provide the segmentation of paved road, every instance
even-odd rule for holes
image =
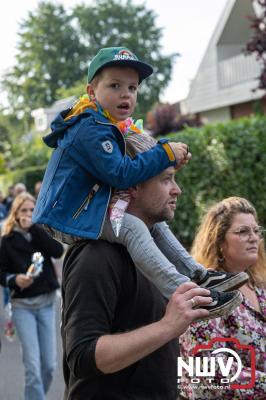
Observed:
[[[17,338],[13,343],[7,341],[3,334],[3,316],[2,293],[2,289],[0,286],[0,333],[2,344],[2,349],[0,355],[0,400],[23,400],[24,374],[23,366],[21,358],[21,350],[19,342]],[[58,297],[57,306],[58,310],[57,321],[58,352],[58,366],[54,380],[47,396],[47,400],[62,400],[64,387],[61,364],[62,355],[61,342],[59,330],[60,320],[60,300]]]

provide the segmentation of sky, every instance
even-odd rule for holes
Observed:
[[[176,60],[171,80],[161,99],[162,101],[172,103],[184,99],[188,95],[190,83],[194,77],[223,10],[228,0],[131,0],[136,4],[145,4],[147,9],[152,9],[157,16],[156,21],[156,26],[163,28],[163,35],[161,39],[162,53],[166,55],[177,53],[181,54]],[[9,0],[1,7],[0,18],[1,52],[0,65],[0,75],[15,63],[16,42],[18,37],[17,33],[19,29],[19,22],[26,18],[29,12],[35,10],[38,4],[38,0]],[[89,5],[93,0],[57,0],[53,3],[61,3],[66,7],[72,7],[78,4],[84,3]]]

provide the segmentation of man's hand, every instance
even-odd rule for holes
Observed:
[[[171,148],[174,153],[177,163],[176,169],[180,169],[181,168],[188,163],[192,156],[187,145],[183,143],[179,142],[170,142],[167,144],[169,144]]]
[[[166,323],[166,328],[169,332],[171,338],[177,337],[184,333],[190,324],[196,319],[205,317],[209,315],[209,311],[205,309],[201,308],[194,308],[195,306],[198,307],[211,303],[212,299],[213,298],[209,297],[210,291],[202,288],[192,282],[186,282],[178,287],[174,293],[171,297],[167,306],[165,314],[161,322]]]
[[[113,373],[125,368],[143,358],[172,340],[177,338],[186,331],[191,322],[197,318],[201,318],[209,315],[209,311],[202,309],[192,309],[192,307],[203,305],[210,303],[212,299],[209,295],[209,290],[201,288],[192,282],[188,282],[179,286],[171,297],[166,309],[165,315],[161,320],[134,330],[118,334],[100,336],[97,342],[95,354],[96,365],[103,373]],[[191,299],[195,300],[192,303]]]
[[[28,288],[33,282],[33,278],[24,274],[18,274],[15,279],[16,285],[23,289]]]

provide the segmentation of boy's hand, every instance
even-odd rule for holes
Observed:
[[[183,143],[179,142],[171,142],[167,143],[169,144],[174,153],[177,163],[176,169],[180,169],[181,168],[188,163],[192,156],[187,145]]]

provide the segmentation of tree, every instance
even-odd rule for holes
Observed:
[[[175,55],[163,56],[160,41],[162,34],[162,29],[155,26],[155,20],[156,16],[153,11],[147,9],[142,5],[133,5],[131,0],[96,0],[91,7],[84,4],[76,6],[68,14],[62,5],[56,5],[52,2],[41,2],[36,10],[29,13],[27,18],[21,24],[19,34],[18,52],[16,58],[16,65],[4,78],[2,84],[4,88],[8,92],[10,104],[14,110],[21,110],[29,113],[32,109],[49,105],[62,96],[68,96],[69,90],[72,94],[81,87],[85,91],[86,79],[87,61],[93,57],[101,47],[116,46],[127,46],[141,58],[154,65],[154,75],[150,77],[148,82],[143,82],[139,98],[139,104],[136,114],[144,116],[153,103],[158,100],[160,94],[167,85],[170,79]],[[76,93],[77,97],[84,93]]]
[[[0,172],[4,173],[9,170],[12,166],[13,162],[14,162],[15,154],[14,150],[18,147],[18,143],[20,143],[19,139],[23,134],[23,126],[22,121],[18,120],[14,115],[5,115],[3,111],[4,110],[0,110],[0,135],[1,139],[0,144]]]
[[[83,39],[88,49],[88,59],[91,59],[101,47],[124,46],[132,50],[139,58],[144,60],[152,65],[154,69],[154,74],[148,80],[143,82],[141,86],[138,105],[136,111],[136,115],[144,115],[159,98],[160,93],[166,88],[170,80],[174,61],[177,54],[166,56],[162,55],[162,47],[160,43],[162,35],[162,29],[157,27],[155,23],[156,15],[153,10],[147,10],[144,5],[133,5],[131,0],[124,1],[110,0],[96,0],[93,6],[88,7],[81,5],[75,7],[74,13],[79,22],[79,34]]]
[[[246,54],[255,54],[257,59],[260,61],[262,66],[260,74],[258,78],[259,81],[257,89],[261,89],[265,91],[266,89],[266,0],[257,0],[257,2],[260,6],[260,10],[261,12],[259,16],[250,16],[249,19],[251,22],[251,28],[253,32],[252,36],[248,42],[245,50]]]
[[[181,131],[187,127],[198,127],[202,125],[199,117],[192,115],[181,115],[179,104],[156,104],[151,111],[147,112],[147,127],[151,133],[151,135],[155,137],[160,136],[167,135],[170,133]]]
[[[0,146],[0,172],[5,173],[9,171],[35,166],[42,166],[46,164],[49,158],[51,151],[47,146],[43,146],[41,136],[36,134],[36,132],[27,133],[22,121],[17,118],[13,115],[5,115],[0,112],[0,135],[1,139]]]
[[[86,70],[86,66],[84,61],[86,56],[86,47],[81,43],[77,32],[72,24],[73,16],[67,14],[63,6],[43,1],[39,5],[36,11],[29,13],[27,18],[21,22],[20,27],[17,53],[16,58],[16,64],[4,78],[2,85],[7,91],[11,108],[14,111],[25,111],[29,113],[32,109],[48,105],[55,101],[56,97],[56,92],[59,88],[72,86]]]

